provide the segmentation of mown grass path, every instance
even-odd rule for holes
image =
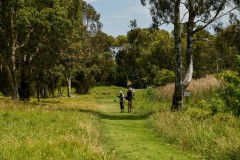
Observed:
[[[147,118],[134,113],[120,113],[119,104],[113,102],[113,99],[98,99],[99,107],[100,105],[102,127],[103,133],[105,137],[106,143],[105,141],[106,147],[115,153],[117,159],[132,160],[184,160],[194,159],[190,154],[184,153],[167,144],[162,140],[156,137],[148,123]],[[126,105],[125,103],[125,110],[127,110]]]

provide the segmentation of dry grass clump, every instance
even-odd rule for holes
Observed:
[[[197,79],[198,80],[193,80],[190,84],[187,89],[188,90],[193,93],[205,93],[210,91],[220,86],[220,81],[217,79],[212,75],[207,75],[203,78]]]
[[[204,77],[199,79],[193,80],[191,82],[187,89],[188,90],[192,93],[190,94],[207,93],[210,91],[211,91],[220,86],[220,81],[216,79],[213,75],[207,75]],[[158,88],[157,91],[160,94],[166,97],[172,97],[174,90],[174,84],[168,84],[168,85],[161,87]]]

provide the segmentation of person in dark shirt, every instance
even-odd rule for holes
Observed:
[[[132,101],[133,99],[136,100],[133,98],[134,94],[134,90],[130,87],[127,93],[128,107],[128,112],[132,112]]]

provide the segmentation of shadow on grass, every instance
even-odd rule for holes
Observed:
[[[150,116],[148,115],[142,115],[130,113],[120,113],[108,114],[98,111],[87,109],[77,109],[77,111],[84,113],[90,113],[99,117],[100,117],[100,119],[116,120],[141,120],[146,119]]]

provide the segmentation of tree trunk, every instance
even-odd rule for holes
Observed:
[[[21,75],[21,79],[19,92],[20,100],[25,101],[30,101],[30,76],[29,61],[28,63],[27,59],[23,58],[22,60]]]
[[[54,94],[55,88],[54,80],[53,79],[52,86],[52,95],[54,99],[55,97],[55,92]]]
[[[67,79],[67,89],[68,97],[71,97],[71,76],[68,76]]]
[[[48,85],[46,84],[44,84],[44,86],[42,90],[42,97],[44,98],[48,98]]]
[[[181,46],[181,42],[180,23],[180,0],[177,0],[175,3],[175,9],[174,28],[174,40],[175,48],[174,52],[176,57],[176,61],[175,76],[175,87],[174,92],[171,109],[173,111],[178,111],[182,109],[183,90],[182,85],[182,59]]]
[[[193,34],[194,24],[194,20],[196,15],[194,11],[194,6],[192,1],[189,1],[189,15],[187,27],[187,42],[186,59],[186,71],[183,82],[183,90],[185,90],[189,85],[192,79],[193,71],[193,45],[194,41],[193,37],[194,33]]]
[[[40,101],[40,81],[38,80],[37,93],[37,97],[39,103]]]
[[[7,79],[8,77],[9,82],[12,92],[12,100],[14,101],[18,101],[19,97],[18,89],[18,85],[16,79],[16,75],[15,71],[11,72],[10,68],[8,66],[2,58],[0,56],[0,62],[1,62],[3,67],[5,70],[7,74]]]
[[[21,93],[19,93],[20,99],[20,100],[25,101],[29,101],[30,99],[30,90],[29,81],[23,80],[21,80],[19,92]]]
[[[190,23],[189,26],[189,27],[188,31],[189,29],[187,36],[187,43],[186,58],[186,66],[187,68],[185,76],[183,82],[183,90],[185,90],[188,86],[190,83],[192,79],[193,71],[193,56],[192,52],[193,48],[193,36],[192,32],[193,26],[192,28]]]
[[[14,87],[12,98],[12,99],[14,102],[18,101],[19,98],[18,87]]]

